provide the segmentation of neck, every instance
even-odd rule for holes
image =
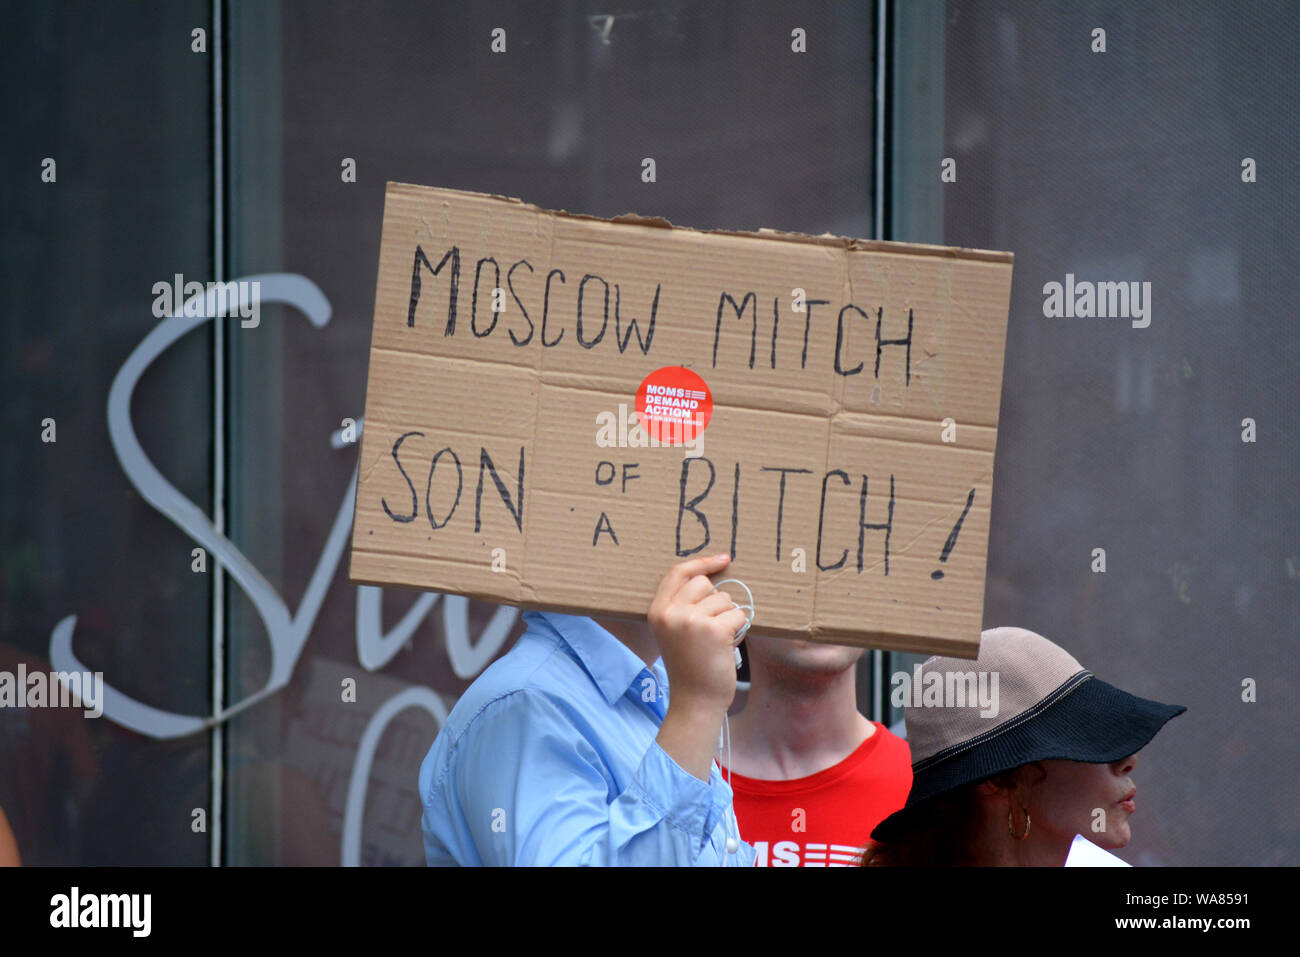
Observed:
[[[660,656],[657,641],[648,623],[629,620],[600,618],[595,620],[597,624],[609,632],[641,659],[650,668]]]
[[[851,667],[831,676],[801,676],[799,680],[767,671],[751,658],[751,688],[743,711],[733,721],[732,769],[744,776],[770,780],[797,779],[822,771],[844,760],[876,730],[873,724],[857,711],[855,669]]]

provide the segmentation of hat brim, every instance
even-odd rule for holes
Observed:
[[[994,775],[1039,760],[1068,760],[1091,763],[1110,763],[1141,751],[1168,721],[1187,710],[1185,706],[1164,704],[1133,695],[1092,676],[1029,720],[1008,724],[1007,730],[993,734],[979,744],[916,771],[905,807],[885,818],[871,833],[872,840],[888,843],[901,834],[917,806],[961,786],[982,781]]]

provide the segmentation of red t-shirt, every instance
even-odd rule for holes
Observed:
[[[912,781],[909,744],[876,721],[874,734],[838,764],[812,775],[793,780],[762,780],[722,771],[733,789],[735,810],[742,839],[756,847],[758,866],[856,866],[876,824],[905,805]]]

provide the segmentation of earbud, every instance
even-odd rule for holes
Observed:
[[[745,622],[733,637],[733,643],[738,646],[751,626],[755,616],[755,611],[752,593],[745,583],[737,579],[726,579],[716,583],[713,591],[718,591],[718,586],[727,583],[733,583],[744,589],[749,599],[749,604],[740,604],[732,600],[733,608],[747,612],[747,618]],[[742,666],[742,660],[737,646],[735,658],[737,670]]]

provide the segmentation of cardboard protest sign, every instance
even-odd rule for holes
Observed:
[[[745,581],[755,598],[754,630],[765,634],[974,657],[980,637],[994,457],[1012,266],[1012,254],[782,233],[702,232],[632,215],[609,220],[550,211],[500,196],[388,183],[385,206],[352,547],[351,578],[356,582],[413,586],[535,608],[644,619],[662,572],[685,556],[726,552],[734,557],[725,575]]]

